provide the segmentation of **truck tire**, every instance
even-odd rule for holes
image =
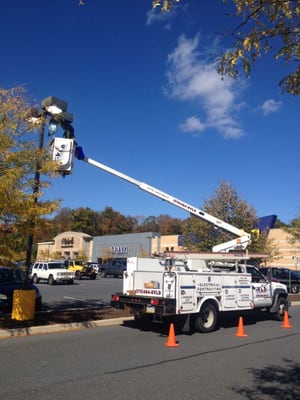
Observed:
[[[294,284],[292,284],[291,287],[291,293],[296,294],[300,291],[299,290],[298,285]]]
[[[48,284],[50,285],[54,285],[55,281],[53,277],[53,275],[50,275],[48,278]]]
[[[80,280],[81,280],[81,275],[80,271],[76,271],[75,274],[75,279]]]
[[[195,330],[202,333],[207,333],[212,331],[216,328],[218,317],[218,312],[216,306],[212,303],[208,302],[203,304],[201,308],[199,313],[197,315],[195,321]]]
[[[288,311],[287,299],[286,299],[283,297],[278,297],[277,302],[277,307],[278,311],[272,314],[273,318],[279,321],[283,321],[285,311]]]
[[[39,283],[39,279],[37,275],[38,274],[34,274],[33,278],[32,279],[35,284]]]

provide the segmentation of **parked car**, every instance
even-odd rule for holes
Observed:
[[[97,275],[93,268],[89,267],[84,261],[80,260],[74,260],[68,259],[70,260],[64,260],[63,262],[65,266],[69,271],[73,271],[75,274],[75,279],[81,280],[83,277],[87,277],[91,279],[96,279]]]
[[[42,297],[38,289],[32,282],[28,281],[27,276],[21,268],[0,267],[0,312],[8,313],[12,311],[13,300],[13,296],[14,290],[27,289],[36,291],[36,300],[35,309],[37,310],[41,309],[42,305]]]
[[[126,260],[113,260],[113,261],[103,264],[101,268],[101,275],[102,277],[111,276],[116,277],[123,276],[123,273],[126,269]]]
[[[30,277],[31,277],[34,283],[39,283],[40,280],[46,280],[50,286],[58,282],[66,282],[72,284],[75,277],[75,273],[68,270],[62,262],[52,261],[39,261],[34,264],[32,270]]]
[[[286,285],[290,293],[298,293],[300,290],[300,273],[296,271],[286,268],[271,267],[267,267],[265,268],[261,268],[261,270],[265,276],[274,281],[277,281]]]
[[[100,274],[101,270],[101,265],[99,263],[93,262],[87,262],[87,265],[93,269],[97,274]]]

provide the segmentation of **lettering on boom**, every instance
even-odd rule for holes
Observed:
[[[188,211],[192,212],[196,212],[197,210],[197,209],[185,203],[174,198],[173,199],[173,203],[174,203],[182,207]]]

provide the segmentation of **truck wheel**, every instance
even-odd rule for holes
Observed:
[[[285,298],[281,297],[279,297],[277,301],[277,306],[278,310],[277,312],[273,314],[273,318],[279,321],[283,321],[285,311],[288,311],[287,301]]]
[[[54,285],[55,281],[53,277],[53,275],[50,275],[48,279],[48,284],[50,285]]]
[[[75,274],[75,279],[80,280],[81,279],[81,275],[80,271],[76,271]]]
[[[33,281],[35,284],[39,283],[39,279],[37,275],[35,273],[33,277]]]
[[[297,285],[292,285],[291,288],[291,293],[296,294],[299,292],[298,287]]]
[[[217,322],[218,317],[218,313],[216,308],[214,304],[210,303],[205,303],[201,308],[200,312],[199,313],[196,317],[195,323],[195,327],[196,331],[203,333],[207,333],[212,331],[215,329]]]

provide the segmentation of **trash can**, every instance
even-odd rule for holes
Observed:
[[[13,300],[12,313],[12,319],[21,321],[32,320],[34,319],[35,312],[36,290],[30,290],[22,289],[20,290],[14,290]]]

